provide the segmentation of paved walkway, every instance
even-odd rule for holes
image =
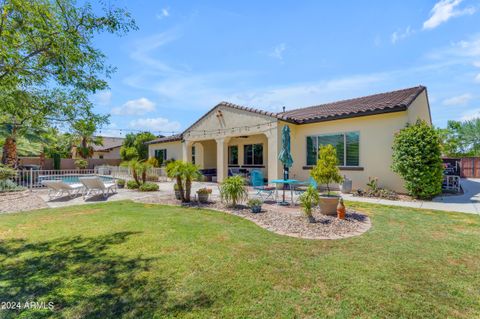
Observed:
[[[465,194],[456,196],[441,196],[436,198],[431,201],[395,201],[382,199],[355,197],[350,194],[343,194],[342,196],[345,200],[406,207],[430,209],[468,213],[480,214],[480,179],[463,179],[461,182]],[[49,207],[56,207],[112,201],[129,199],[133,200],[137,200],[151,195],[151,193],[146,193],[124,189],[120,189],[117,194],[111,195],[106,199],[101,196],[94,197],[85,201],[81,196],[71,199],[67,197],[52,201],[48,201],[48,197],[46,191],[39,191],[38,195],[46,202]],[[212,189],[212,197],[217,198],[219,195],[218,184],[214,183],[194,183],[192,187],[192,199],[196,194],[196,190],[203,187],[208,187]],[[159,184],[161,194],[167,197],[171,197],[173,193],[173,182],[164,182]],[[255,197],[255,192],[251,191],[249,197]],[[289,191],[286,195],[289,197]]]
[[[396,201],[381,199],[355,197],[352,195],[341,195],[347,200],[360,202],[364,202],[388,205],[397,206],[417,208],[431,209],[447,211],[451,211],[467,213],[480,214],[480,179],[462,179],[461,184],[464,191],[464,195],[459,195],[439,196],[430,201]]]

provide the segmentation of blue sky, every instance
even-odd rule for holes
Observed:
[[[132,129],[170,132],[183,130],[221,100],[273,111],[280,111],[283,105],[289,109],[419,85],[427,85],[434,125],[445,126],[448,120],[468,119],[480,114],[480,0],[404,1],[334,1],[141,1],[125,0],[116,3],[130,10],[140,29],[121,37],[108,34],[99,36],[95,40],[98,47],[106,53],[109,63],[117,67],[117,71],[110,80],[110,90],[98,93],[93,98],[98,112],[112,114],[110,126],[102,130],[102,135],[118,135]]]

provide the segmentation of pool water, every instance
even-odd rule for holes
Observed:
[[[67,184],[71,184],[80,183],[79,177],[98,177],[105,182],[111,182],[115,180],[116,179],[110,176],[99,175],[89,174],[69,174],[67,175],[43,175],[38,177],[38,182],[41,182],[40,183],[45,180],[61,180]]]

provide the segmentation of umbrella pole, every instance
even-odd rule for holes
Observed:
[[[285,191],[286,183],[283,183],[283,198],[282,205],[286,205],[288,204],[285,200]],[[288,169],[284,164],[284,180],[285,182],[288,178]]]

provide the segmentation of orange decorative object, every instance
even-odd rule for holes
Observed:
[[[340,219],[345,219],[346,209],[344,205],[343,200],[341,197],[337,206],[337,217]]]

